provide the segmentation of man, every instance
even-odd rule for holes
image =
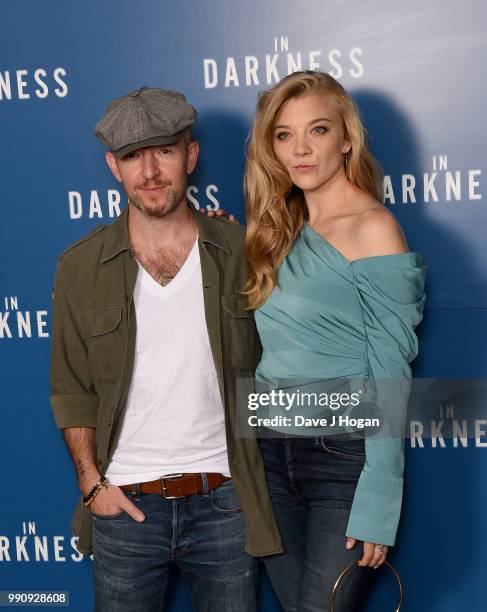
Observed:
[[[252,315],[239,292],[245,280],[244,229],[224,219],[210,219],[193,211],[186,199],[187,176],[192,173],[198,159],[198,143],[191,139],[191,127],[197,113],[180,92],[143,88],[112,102],[94,132],[109,149],[105,161],[128,195],[129,205],[112,225],[100,227],[65,251],[58,260],[53,307],[52,358],[52,408],[76,467],[82,497],[73,518],[73,533],[79,536],[78,547],[84,553],[94,552],[95,608],[102,611],[161,611],[170,562],[175,562],[189,585],[195,609],[205,611],[255,611],[255,557],[282,552],[256,439],[237,436],[236,377],[251,377],[260,355],[260,346]]]

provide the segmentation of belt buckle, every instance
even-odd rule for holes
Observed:
[[[166,495],[166,491],[167,489],[165,485],[165,480],[173,480],[181,477],[185,475],[182,473],[178,473],[180,474],[170,474],[165,476],[161,478],[162,494],[162,496],[166,499],[176,499],[181,497],[183,496],[170,496]]]

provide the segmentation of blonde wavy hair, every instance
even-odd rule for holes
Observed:
[[[273,148],[273,129],[276,117],[283,104],[289,99],[311,94],[332,96],[342,120],[346,139],[352,144],[343,161],[347,178],[351,183],[381,201],[383,197],[382,173],[378,164],[367,149],[366,134],[357,109],[351,97],[335,79],[325,73],[310,71],[294,73],[284,78],[272,88],[259,96],[254,120],[248,144],[244,181],[247,227],[246,250],[248,277],[243,293],[248,297],[249,308],[257,308],[266,301],[277,282],[277,270],[290,249],[308,214],[302,190],[293,184],[287,171],[275,156]]]

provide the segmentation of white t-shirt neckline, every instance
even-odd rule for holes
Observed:
[[[198,250],[199,248],[198,239],[196,239],[194,244],[184,263],[174,278],[166,285],[162,285],[154,279],[138,260],[136,260],[139,267],[140,281],[147,290],[163,299],[168,299],[174,295],[187,281],[190,277],[195,267],[199,262]]]

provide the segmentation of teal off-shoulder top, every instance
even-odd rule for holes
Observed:
[[[391,255],[367,257],[350,262],[306,222],[278,271],[278,283],[268,300],[254,313],[263,348],[262,358],[256,372],[257,381],[271,382],[281,379],[302,379],[365,378],[373,385],[376,380],[374,400],[398,423],[405,418],[411,377],[410,362],[417,356],[418,344],[414,329],[421,321],[425,298],[424,289],[426,270],[421,253],[411,252]],[[387,545],[394,545],[400,515],[403,490],[404,440],[397,436],[367,436],[365,440],[366,461],[356,489],[346,534],[356,539]],[[392,397],[383,381],[394,381]],[[408,384],[396,384],[400,380]]]

